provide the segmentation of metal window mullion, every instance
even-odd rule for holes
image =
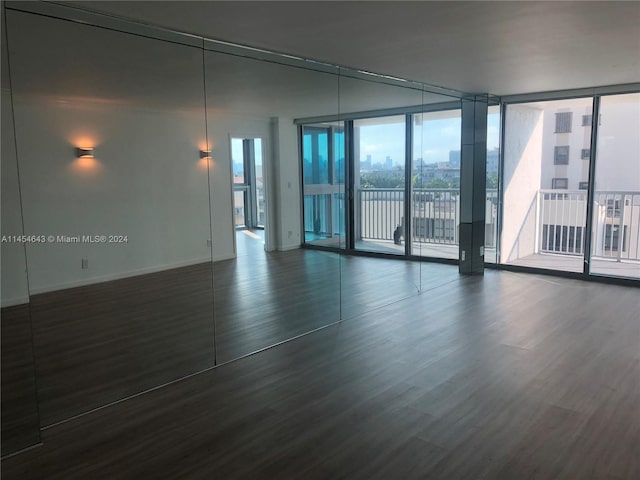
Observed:
[[[413,114],[406,114],[405,119],[405,190],[403,196],[403,206],[404,216],[403,231],[405,242],[405,255],[408,256],[412,254],[412,227],[413,217],[412,213],[413,203],[412,180],[413,154]]]
[[[588,178],[586,224],[584,239],[585,245],[583,257],[583,272],[586,276],[590,274],[590,268],[592,252],[592,239],[594,215],[595,179],[597,158],[597,147],[598,121],[592,122],[591,129],[590,146],[589,171]],[[598,119],[600,114],[600,107],[601,95],[594,95],[592,106],[592,119]]]
[[[621,261],[623,244],[624,230],[624,217],[625,205],[624,198],[625,194],[623,192],[621,195],[621,201],[619,222],[618,235],[618,244],[617,261],[619,262]]]

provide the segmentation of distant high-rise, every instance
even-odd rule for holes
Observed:
[[[391,170],[393,167],[393,162],[391,157],[389,156],[387,156],[385,162],[385,169],[387,170]]]
[[[372,168],[372,158],[370,154],[369,153],[366,157],[366,159],[363,163],[362,161],[361,169],[366,171],[370,171]]]
[[[460,154],[461,154],[460,150],[452,150],[450,151],[449,152],[449,165],[453,167],[459,167],[460,165]]]

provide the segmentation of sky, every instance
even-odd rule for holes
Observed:
[[[450,150],[460,150],[461,136],[461,120],[459,116],[452,118],[425,119],[421,126],[417,126],[414,132],[414,159],[422,158],[425,163],[448,162]],[[387,156],[391,156],[394,165],[404,166],[404,132],[405,126],[403,122],[374,125],[361,125],[360,130],[360,155],[361,161],[366,161],[367,155],[371,155],[372,163],[384,163]],[[500,123],[499,114],[488,114],[488,132],[487,147],[489,151],[499,146],[499,127]]]
[[[422,125],[416,126],[413,151],[415,159],[422,158],[425,163],[448,162],[450,150],[460,150],[461,122],[460,117],[427,119],[426,113]],[[368,154],[372,156],[372,163],[384,163],[387,156],[391,156],[394,165],[404,167],[404,131],[405,125],[403,121],[393,123],[387,123],[376,125],[361,125],[360,130],[360,153],[361,161],[365,161]],[[488,118],[488,130],[487,149],[491,150],[499,146],[499,131],[500,121],[498,113],[489,113]],[[234,163],[242,163],[242,139],[233,138],[231,143],[232,157]],[[256,149],[256,164],[261,165],[263,156],[259,145]],[[405,117],[397,117],[400,121]],[[366,121],[371,124],[371,119]]]

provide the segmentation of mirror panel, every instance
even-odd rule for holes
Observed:
[[[408,248],[404,230],[406,215],[405,200],[408,196],[406,172],[411,160],[407,158],[407,142],[411,135],[411,116],[404,113],[403,108],[420,108],[423,98],[421,88],[407,88],[388,83],[383,83],[376,78],[366,79],[360,78],[347,69],[341,69],[340,84],[340,115],[346,131],[345,149],[348,160],[345,190],[353,192],[348,196],[353,203],[344,207],[348,234],[341,238],[346,253],[341,260],[341,313],[344,320],[395,301],[419,293],[420,264],[406,259]]]
[[[212,153],[210,173],[217,361],[223,363],[308,332],[339,320],[339,261],[337,253],[300,247],[307,233],[303,221],[301,194],[305,197],[304,208],[317,202],[323,193],[308,190],[316,178],[316,190],[329,181],[327,134],[320,147],[315,136],[315,173],[309,174],[304,168],[300,139],[309,137],[293,121],[300,118],[336,114],[338,107],[338,72],[312,70],[205,49],[208,143]],[[262,220],[258,210],[265,211]]]
[[[1,142],[1,183],[0,196],[2,242],[0,246],[2,271],[0,291],[1,387],[2,396],[1,407],[1,456],[6,455],[38,443],[40,436],[33,353],[33,344],[25,250],[26,239],[23,231],[18,168],[8,64],[8,55],[5,29],[2,44],[2,57]],[[4,26],[4,9],[2,9],[2,21]]]
[[[198,154],[206,146],[202,54],[200,49],[61,20],[8,11],[8,26],[25,234],[45,236],[45,242],[26,245],[41,422],[45,426],[214,365],[212,272],[211,265],[208,166]]]

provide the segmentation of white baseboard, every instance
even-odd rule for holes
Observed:
[[[280,251],[288,251],[298,249],[300,248],[300,244],[296,244],[294,245],[283,245],[278,247],[277,250]]]

